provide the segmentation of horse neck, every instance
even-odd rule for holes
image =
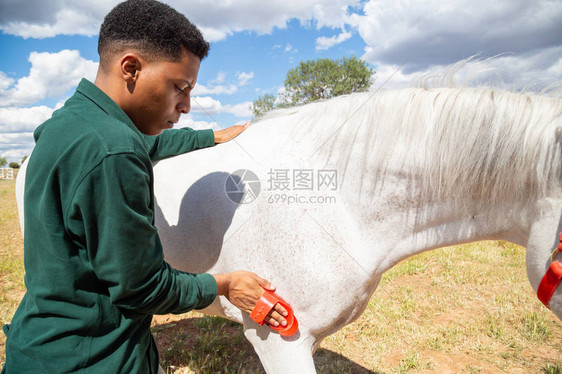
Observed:
[[[458,89],[428,91],[416,90],[393,92],[374,97],[372,105],[361,114],[352,118],[355,123],[343,125],[323,147],[322,159],[329,168],[337,169],[341,184],[341,193],[350,215],[356,216],[365,236],[364,241],[376,254],[371,267],[376,271],[385,270],[403,258],[434,248],[487,239],[499,239],[526,245],[538,201],[552,194],[559,198],[560,172],[562,155],[560,141],[562,100],[487,90]]]
[[[408,182],[399,177],[387,176],[387,180],[374,198],[363,198],[361,202],[348,205],[349,210],[362,213],[355,214],[368,251],[375,254],[374,257],[362,259],[362,263],[376,274],[384,272],[405,258],[433,249],[482,240],[505,240],[521,245],[526,245],[534,212],[533,204],[503,200],[492,205],[474,201],[460,205],[458,200],[425,201],[417,198]],[[468,210],[466,206],[473,207]]]

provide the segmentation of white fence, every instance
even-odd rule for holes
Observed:
[[[0,168],[0,179],[13,179],[14,177],[14,169],[12,168]]]

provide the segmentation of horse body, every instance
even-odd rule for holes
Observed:
[[[222,297],[204,312],[226,317],[244,324],[246,336],[253,344],[268,372],[298,372],[315,371],[311,353],[323,338],[358,317],[364,309],[380,278],[365,272],[358,260],[365,256],[362,237],[352,215],[347,212],[344,201],[328,204],[290,205],[272,202],[272,191],[267,191],[267,175],[273,170],[319,169],[315,165],[304,160],[276,152],[291,143],[283,129],[269,131],[263,122],[239,140],[219,146],[191,153],[189,159],[179,156],[158,163],[155,167],[155,191],[158,205],[156,221],[165,251],[166,260],[179,270],[217,273],[249,269],[277,285],[277,292],[290,302],[299,321],[300,328],[295,337],[284,338],[267,327],[260,327]],[[260,177],[262,190],[255,201],[244,204],[236,204],[224,193],[228,178],[238,169],[250,170]],[[309,138],[291,142],[295,148],[304,147],[310,150]],[[311,191],[298,191],[301,197],[310,198]],[[188,173],[177,173],[178,168],[188,170]],[[348,248],[346,253],[340,246]]]
[[[205,312],[241,322],[268,373],[315,372],[312,354],[322,339],[360,316],[385,271],[408,256],[439,247],[486,239],[507,240],[527,247],[527,269],[530,282],[535,291],[549,264],[549,258],[562,226],[562,100],[483,89],[413,89],[347,96],[275,113],[256,123],[233,142],[160,161],[155,166],[156,222],[169,264],[183,271],[220,273],[248,269],[274,282],[278,293],[291,304],[299,321],[299,331],[292,337],[282,337],[266,326],[259,326],[220,296]],[[318,177],[309,189],[281,177],[302,174]],[[548,306],[562,320],[562,289],[558,289]],[[257,184],[262,188],[254,201],[244,201],[231,187],[255,193]],[[320,189],[319,172],[333,172],[338,181]],[[250,170],[260,179],[258,183],[238,170]],[[18,187],[21,208],[22,188]]]

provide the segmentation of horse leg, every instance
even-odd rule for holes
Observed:
[[[299,331],[291,337],[283,337],[266,326],[258,326],[246,316],[244,323],[245,329],[244,334],[253,346],[265,370],[269,374],[282,374],[286,373],[313,374],[316,372],[312,355],[315,339],[313,337],[303,334]]]
[[[540,214],[536,218],[531,226],[527,246],[526,258],[527,274],[532,287],[536,291],[541,280],[550,265],[550,256],[554,248],[558,246],[560,233],[562,230],[562,217],[559,215],[562,210],[562,200],[547,199],[539,203],[537,210]],[[562,285],[556,291],[550,301],[549,307],[554,314],[562,321]]]

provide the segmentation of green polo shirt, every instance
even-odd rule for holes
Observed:
[[[27,291],[9,326],[4,327],[7,336],[5,372],[9,374],[37,373],[157,373],[158,353],[150,332],[152,314],[180,313],[208,306],[217,296],[217,284],[210,274],[191,274],[175,270],[163,260],[163,251],[154,222],[154,202],[152,161],[205,147],[214,145],[213,130],[195,131],[191,129],[166,130],[159,136],[151,137],[141,134],[120,107],[91,82],[82,80],[73,96],[34,132],[36,144],[27,168],[25,192],[25,282]]]

